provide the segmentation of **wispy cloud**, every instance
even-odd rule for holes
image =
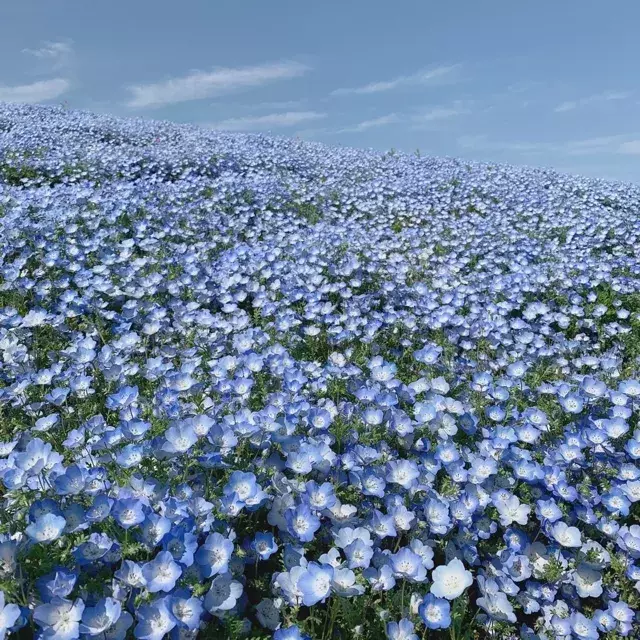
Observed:
[[[569,156],[588,156],[608,154],[640,154],[640,140],[635,136],[627,134],[619,134],[608,136],[604,136],[575,140],[555,142],[538,142],[516,141],[511,142],[493,141],[484,135],[472,136],[463,136],[457,139],[459,147],[470,150],[508,151],[521,153],[525,155],[532,155],[550,153]]]
[[[640,155],[640,138],[635,140],[631,140],[621,144],[619,149],[620,153],[634,155]]]
[[[571,101],[566,101],[556,106],[554,110],[555,112],[559,113],[571,111],[584,106],[612,101],[627,99],[631,94],[628,92],[611,91],[594,95]]]
[[[400,76],[390,80],[373,82],[359,87],[351,88],[342,88],[332,91],[330,95],[334,96],[353,95],[364,95],[390,91],[403,87],[435,83],[452,80],[456,72],[460,69],[460,64],[455,65],[441,66],[426,70],[421,71],[411,75]]]
[[[261,116],[234,118],[228,119],[208,125],[211,128],[219,130],[236,131],[243,131],[287,127],[295,126],[299,124],[321,119],[326,117],[327,114],[313,111],[290,111],[292,112],[274,113]]]
[[[401,121],[400,117],[397,114],[394,113],[376,118],[363,121],[355,125],[338,130],[336,133],[360,133],[369,130],[373,128],[377,128],[397,123]]]
[[[44,42],[42,46],[34,49],[28,48],[23,49],[22,53],[36,58],[51,65],[53,69],[61,69],[70,65],[74,57],[73,43],[69,40],[63,41],[52,41]]]
[[[413,116],[412,120],[417,125],[431,122],[439,120],[447,119],[470,113],[470,109],[460,102],[448,107],[439,106],[428,109]]]
[[[186,75],[155,83],[133,85],[128,87],[131,94],[128,106],[136,108],[150,107],[155,108],[166,105],[202,99],[225,94],[238,90],[262,86],[274,81],[301,76],[310,69],[300,62],[284,62],[237,68],[218,68],[211,71],[192,71]]]
[[[252,109],[256,109],[260,110],[264,109],[275,110],[289,110],[296,109],[306,104],[306,100],[288,100],[290,101],[285,101],[263,102],[252,105],[245,105],[251,107]]]
[[[374,128],[378,128],[395,124],[401,124],[408,125],[413,129],[418,129],[427,127],[429,123],[436,121],[455,117],[463,114],[470,113],[470,110],[460,102],[456,102],[454,105],[445,107],[441,106],[433,107],[422,111],[405,113],[401,114],[393,113],[360,122],[355,125],[346,127],[338,130],[334,133],[358,133],[367,131]]]
[[[68,79],[60,78],[40,81],[29,84],[14,86],[10,86],[0,85],[0,101],[11,102],[40,103],[58,98],[69,90],[71,84]]]

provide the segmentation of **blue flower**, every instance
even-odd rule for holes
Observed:
[[[186,452],[197,442],[198,438],[192,425],[188,423],[183,423],[172,427],[167,430],[164,435],[165,441],[161,449],[169,453],[181,454]]]
[[[133,498],[125,498],[116,500],[111,510],[111,514],[122,528],[128,529],[142,523],[145,519],[145,515],[144,504],[140,500]]]
[[[425,581],[426,577],[426,569],[420,556],[419,556],[406,546],[394,554],[390,556],[391,566],[395,574],[395,577],[408,580],[417,583]]]
[[[74,588],[78,577],[77,572],[61,567],[37,579],[36,583],[40,596],[44,602],[48,602],[55,597],[65,598],[70,595]]]
[[[303,498],[310,508],[319,511],[325,509],[329,509],[335,505],[337,500],[334,491],[333,484],[326,482],[319,486],[315,481],[310,481],[305,484],[306,492],[303,496]]]
[[[409,620],[404,618],[397,622],[390,622],[386,624],[386,635],[389,640],[419,640],[419,636],[415,633],[414,624]]]
[[[119,619],[122,612],[121,603],[113,598],[102,598],[94,607],[86,607],[83,612],[80,627],[80,632],[95,636],[105,632],[113,626]]]
[[[304,605],[311,606],[326,599],[330,593],[334,569],[329,565],[321,565],[313,562],[307,564],[304,572],[298,581],[298,587],[302,595],[302,601]]]
[[[251,548],[261,560],[266,560],[278,550],[278,546],[272,533],[267,532],[257,532],[251,544]]]
[[[8,632],[17,622],[21,615],[21,611],[19,606],[15,604],[6,604],[4,592],[0,590],[0,640],[4,640]]]
[[[320,521],[311,511],[307,505],[303,503],[292,509],[289,509],[285,514],[288,532],[302,542],[308,542],[313,540],[315,532],[320,528]]]
[[[66,525],[66,521],[64,517],[51,513],[47,513],[38,517],[36,521],[27,526],[25,531],[30,538],[36,542],[43,543],[50,543],[59,538]]]
[[[429,629],[447,629],[451,624],[450,609],[450,605],[448,601],[444,599],[435,596],[429,592],[424,598],[418,609],[420,617],[425,625]]]
[[[177,622],[170,610],[171,597],[167,596],[156,600],[149,604],[142,605],[137,611],[137,618],[138,622],[134,630],[134,636],[141,640],[161,640],[176,626]]]
[[[171,599],[170,603],[171,611],[179,626],[193,631],[198,629],[201,619],[202,614],[204,610],[202,601],[198,598],[194,597],[187,597],[188,593],[183,596],[179,595],[174,595]]]
[[[220,615],[234,608],[243,591],[243,585],[232,578],[231,574],[225,573],[214,578],[204,600],[204,606],[212,615]]]
[[[447,564],[438,566],[432,571],[432,583],[430,589],[431,594],[439,598],[445,598],[448,600],[453,600],[462,594],[473,582],[472,573],[465,569],[464,565],[459,559],[455,558]]]
[[[233,553],[234,545],[229,539],[216,532],[214,532],[207,537],[204,543],[196,552],[194,557],[196,563],[199,567],[203,577],[209,577],[227,572],[229,562]]]
[[[310,636],[301,633],[299,628],[295,625],[289,627],[276,630],[273,636],[273,640],[311,640]]]
[[[162,591],[167,592],[171,591],[182,573],[182,569],[174,560],[173,556],[167,551],[160,551],[154,559],[142,565],[142,573],[146,582],[146,587],[149,592],[154,593]]]
[[[79,599],[72,601],[55,596],[48,603],[37,606],[34,611],[33,616],[34,620],[43,630],[44,637],[54,638],[57,640],[74,640],[78,638],[80,633],[80,621],[82,617],[85,606],[83,601]]]

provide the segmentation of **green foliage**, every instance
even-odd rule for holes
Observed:
[[[303,203],[299,203],[294,206],[293,210],[296,217],[303,219],[310,225],[314,225],[321,221],[323,217],[322,209],[316,204],[309,202],[305,202]]]

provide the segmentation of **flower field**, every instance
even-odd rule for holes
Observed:
[[[640,187],[558,174],[552,171],[348,149],[258,135],[224,134],[169,123],[128,120],[46,107],[3,105],[0,113],[0,637],[75,639],[247,638],[284,640],[377,639],[607,639],[640,637],[640,264]]]

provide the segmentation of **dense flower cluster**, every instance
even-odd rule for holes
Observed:
[[[640,571],[640,188],[536,170],[332,148],[300,141],[208,132],[191,127],[17,105],[0,107],[0,634],[52,639],[271,638],[278,640],[346,638],[499,638],[596,640],[639,637]]]

